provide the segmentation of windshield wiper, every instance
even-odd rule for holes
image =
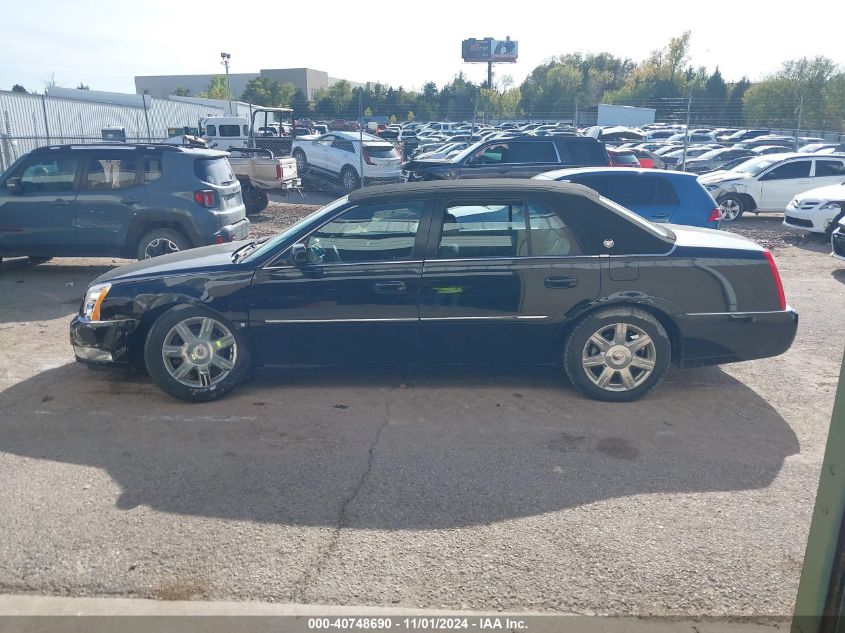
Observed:
[[[235,264],[243,257],[250,252],[257,246],[257,242],[253,240],[242,246],[232,252],[232,260]]]

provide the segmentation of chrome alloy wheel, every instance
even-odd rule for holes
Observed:
[[[588,378],[597,386],[607,391],[620,392],[629,391],[643,384],[654,371],[656,358],[656,347],[651,337],[638,327],[625,323],[617,323],[604,326],[592,334],[583,348],[581,363]]]
[[[155,238],[146,245],[144,251],[144,258],[147,259],[181,251],[178,245],[169,239],[165,238]]]
[[[720,203],[719,206],[723,213],[723,220],[730,221],[736,220],[742,210],[740,202],[734,199],[727,199]]]
[[[162,349],[162,358],[164,365],[171,377],[183,385],[193,388],[207,388],[224,380],[234,368],[237,361],[237,342],[229,329],[218,321],[212,318],[199,316],[186,319],[176,324],[165,337]]]

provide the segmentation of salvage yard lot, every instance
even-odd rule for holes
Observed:
[[[632,614],[789,614],[794,599],[842,353],[838,317],[845,309],[845,263],[831,258],[824,242],[785,231],[775,215],[739,221],[736,229],[774,247],[789,302],[801,315],[796,343],[783,357],[709,368],[671,371],[665,383],[640,402],[618,405],[586,400],[554,370],[520,368],[290,371],[258,376],[222,401],[193,405],[167,398],[142,373],[89,371],[74,362],[66,330],[87,284],[110,265],[110,260],[58,260],[35,267],[23,260],[4,263],[0,275],[0,509],[0,593],[235,599],[340,604]],[[267,236],[310,211],[308,207],[274,204],[254,221],[254,236]]]

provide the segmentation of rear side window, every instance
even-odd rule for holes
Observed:
[[[601,195],[614,201],[626,207],[636,207],[656,205],[679,205],[679,199],[673,186],[664,178],[648,175],[627,174],[623,175],[604,174],[575,178],[571,181],[582,184],[595,190]]]
[[[210,159],[199,159],[194,161],[194,168],[196,176],[203,182],[214,185],[226,185],[233,184],[236,180],[228,160],[224,157]]]
[[[240,136],[240,125],[225,125],[221,124],[219,127],[220,137],[236,137]]]
[[[85,180],[82,188],[88,190],[109,190],[120,189],[135,186],[138,182],[138,158],[133,155],[122,156],[96,155],[90,155],[86,161],[87,169]]]
[[[507,162],[512,163],[532,164],[535,163],[558,163],[558,158],[553,143],[549,142],[511,142]]]
[[[161,159],[157,157],[145,157],[144,162],[144,182],[150,182],[160,179],[162,174]]]
[[[816,166],[815,177],[836,177],[845,175],[845,164],[843,161],[833,160],[816,160]]]
[[[51,155],[42,157],[32,157],[24,164],[20,173],[22,192],[27,193],[72,191],[79,161],[75,157]]]
[[[558,142],[557,146],[561,156],[561,162],[565,164],[575,165],[596,166],[607,165],[608,163],[606,152],[602,144],[595,142],[571,141],[569,142]]]

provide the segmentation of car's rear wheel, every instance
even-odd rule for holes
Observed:
[[[663,326],[650,314],[636,308],[609,308],[592,314],[575,326],[567,339],[565,347],[564,366],[567,374],[576,389],[590,398],[611,402],[625,402],[639,399],[662,381],[668,369],[671,356],[671,343]]]
[[[733,221],[739,219],[747,209],[745,201],[742,196],[732,194],[728,194],[720,197],[717,201],[721,210],[723,215],[722,220],[727,221]]]
[[[342,169],[340,176],[341,186],[344,193],[350,193],[360,187],[360,180],[357,173],[353,168],[347,166]]]
[[[220,316],[206,309],[197,306],[181,305],[168,310],[154,322],[147,336],[144,351],[145,364],[148,372],[156,384],[164,391],[175,398],[191,401],[206,401],[220,397],[232,389],[248,375],[251,363],[251,356],[243,338],[232,324]]]
[[[186,237],[177,230],[166,228],[156,228],[146,233],[139,241],[137,248],[136,256],[138,260],[143,260],[188,249],[192,246]]]
[[[249,215],[261,212],[269,205],[269,199],[266,192],[258,189],[251,184],[248,183],[242,186],[242,195],[247,214]]]

